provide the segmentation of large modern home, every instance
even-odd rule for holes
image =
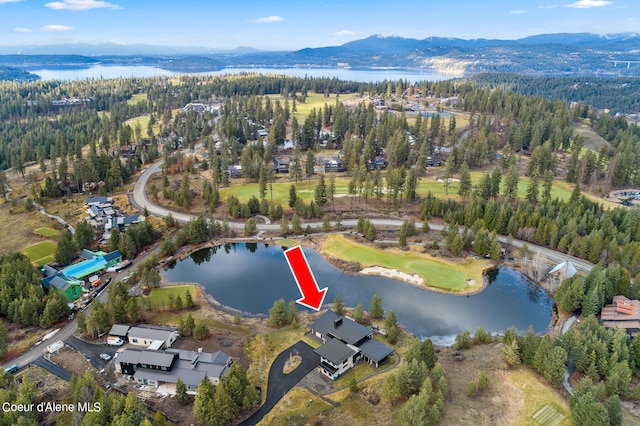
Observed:
[[[228,373],[229,368],[233,361],[232,357],[220,351],[214,353],[198,352],[175,349],[168,349],[163,351],[146,349],[126,349],[117,356],[116,367],[116,372],[128,376],[141,385],[156,386],[156,392],[175,394],[175,385],[180,378],[187,387],[187,392],[194,394],[202,379],[206,378],[216,385],[223,376]]]
[[[97,233],[99,242],[105,244],[108,242],[112,231],[117,228],[124,233],[128,227],[145,220],[144,215],[125,215],[119,209],[113,205],[113,201],[111,198],[102,196],[89,196],[85,203],[87,216],[86,221],[93,226]]]
[[[322,316],[311,325],[311,335],[323,343],[323,345],[314,350],[321,358],[319,368],[322,373],[334,380],[361,361],[367,362],[376,367],[382,365],[395,350],[372,338],[374,331],[370,328],[361,325],[349,318],[339,315],[331,310],[327,310]]]
[[[613,303],[603,306],[601,313],[601,324],[607,328],[613,328],[617,327],[625,329],[626,332],[635,337],[640,331],[640,301],[636,300],[628,300],[625,296],[619,295],[613,297]]]

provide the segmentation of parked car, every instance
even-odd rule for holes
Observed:
[[[58,351],[63,348],[64,348],[64,342],[60,340],[59,340],[47,346],[47,351],[51,354],[52,354]]]
[[[18,365],[14,364],[4,370],[6,372],[4,373],[8,373],[12,374],[16,373],[19,369]]]
[[[106,361],[108,361],[112,358],[111,355],[110,355],[106,353],[102,353],[101,355],[100,353],[100,358]]]
[[[117,337],[113,337],[109,336],[107,340],[107,344],[113,346],[122,346],[124,343],[125,342],[121,339]]]

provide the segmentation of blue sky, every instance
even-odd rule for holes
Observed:
[[[0,0],[0,46],[85,43],[150,44],[180,46],[197,46],[225,49],[247,46],[267,50],[293,50],[302,48],[338,45],[375,34],[420,38],[432,36],[467,38],[491,38],[514,39],[536,34],[564,32],[589,32],[601,34],[627,32],[640,32],[640,0],[405,0],[398,2],[387,0],[346,1],[336,0],[274,0],[238,0],[234,1],[198,0]]]

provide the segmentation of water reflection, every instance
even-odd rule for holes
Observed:
[[[326,285],[329,289],[325,300],[330,303],[338,293],[346,306],[354,306],[361,302],[366,310],[375,292],[381,295],[385,310],[394,310],[401,326],[420,337],[445,336],[457,334],[465,330],[473,331],[480,325],[488,331],[500,333],[513,324],[522,333],[531,325],[536,333],[545,332],[549,324],[554,301],[546,291],[527,279],[518,271],[504,267],[488,271],[487,278],[489,285],[481,293],[464,297],[432,292],[401,282],[382,277],[344,274],[311,249],[303,249],[321,288]],[[300,296],[280,246],[268,245],[251,244],[228,244],[198,251],[187,258],[170,264],[164,274],[167,281],[192,281],[202,284],[210,294],[221,303],[246,312],[268,314],[268,310],[276,299],[295,300]]]

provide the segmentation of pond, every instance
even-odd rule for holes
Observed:
[[[522,334],[530,325],[536,333],[545,333],[550,323],[554,302],[553,298],[543,289],[516,270],[506,267],[500,267],[489,271],[487,275],[488,284],[485,290],[475,295],[463,296],[433,292],[402,282],[383,277],[345,274],[324,259],[315,251],[305,247],[304,251],[320,287],[328,287],[325,303],[332,303],[336,295],[340,295],[345,306],[355,306],[361,302],[367,311],[372,297],[376,292],[382,297],[385,310],[393,310],[396,314],[400,325],[410,332],[423,339],[428,337],[438,344],[451,344],[453,336],[465,330],[472,332],[479,326],[492,333],[501,333],[510,326],[515,325]],[[268,310],[277,299],[297,300],[300,295],[283,253],[286,247],[252,243],[225,244],[197,251],[185,259],[170,263],[163,273],[166,280],[172,282],[182,282],[186,281],[198,283],[221,304],[249,313],[268,315]]]

